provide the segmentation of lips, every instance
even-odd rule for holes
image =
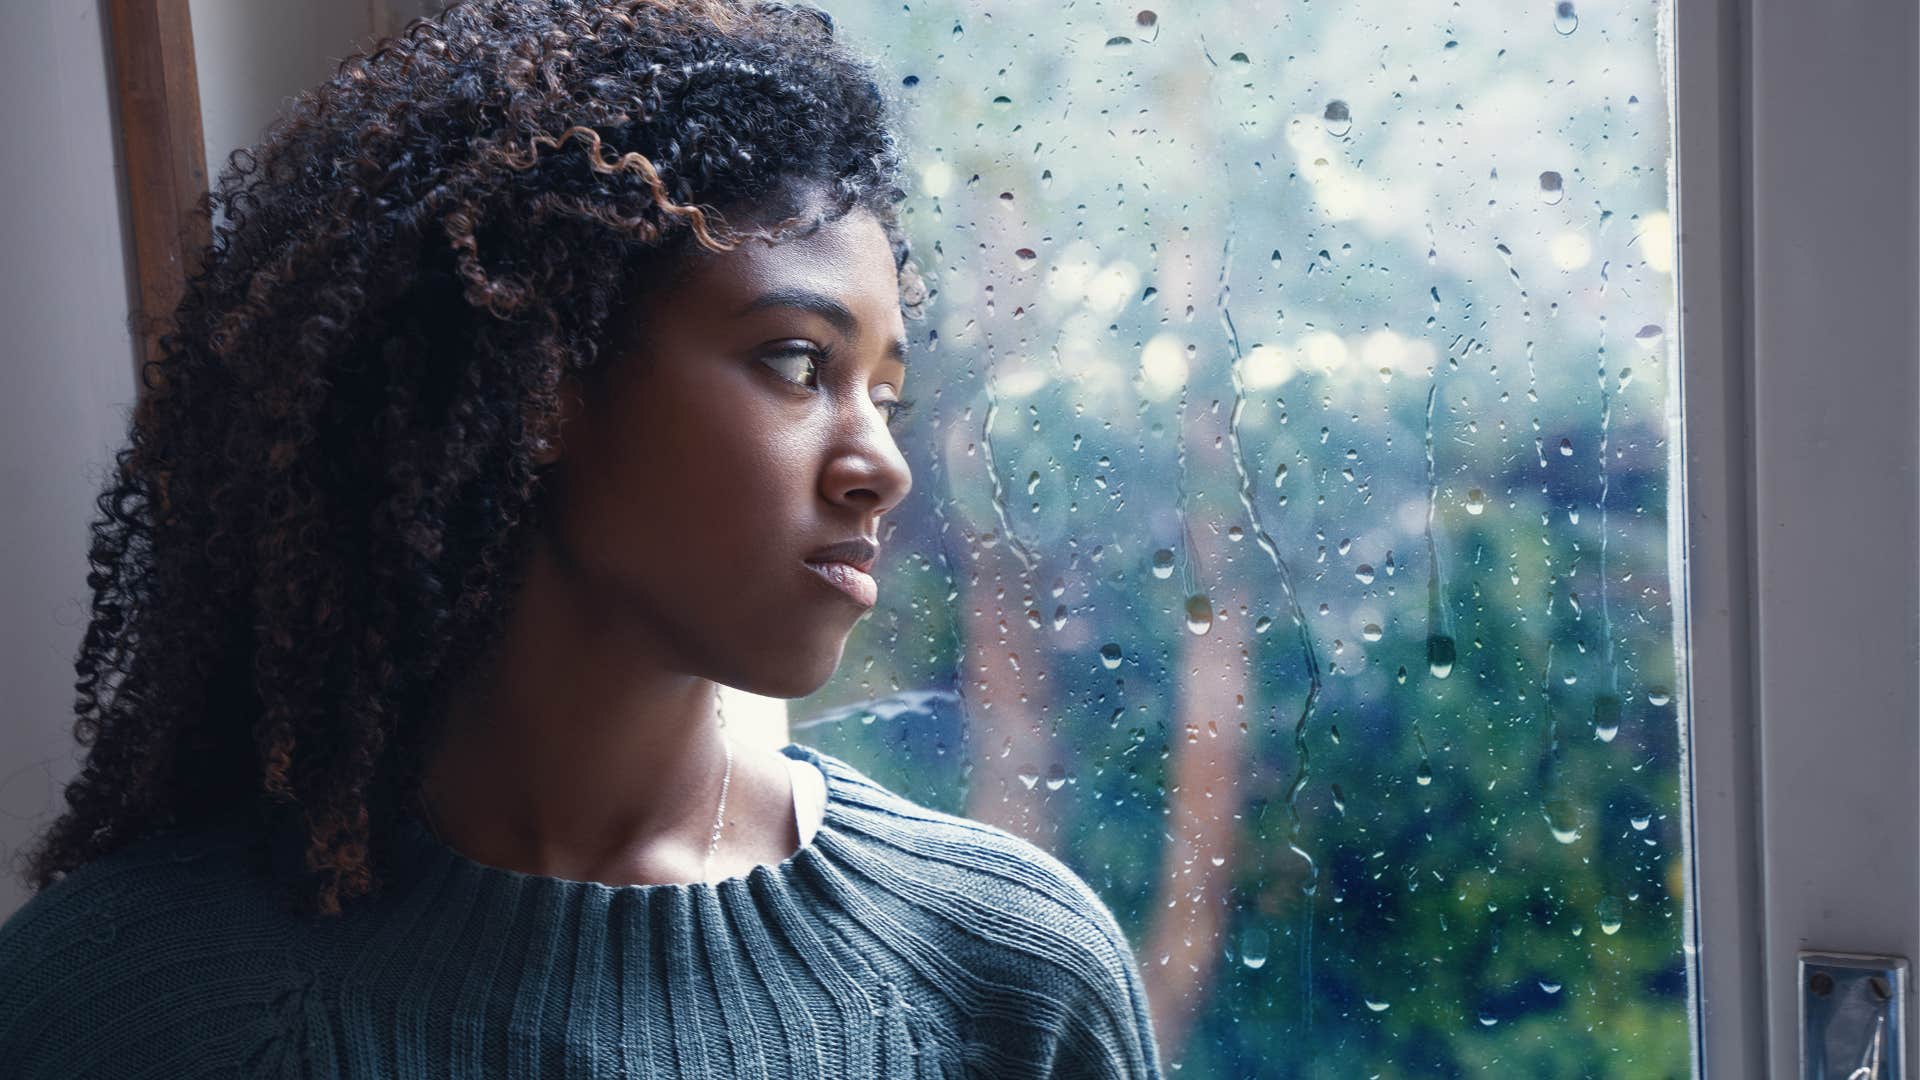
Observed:
[[[877,584],[873,577],[860,568],[845,562],[817,562],[810,560],[805,564],[825,582],[863,608],[872,608],[877,602]]]
[[[840,593],[863,608],[871,608],[877,601],[877,585],[870,573],[878,553],[878,542],[864,536],[858,536],[828,545],[806,557],[805,562],[811,570]]]
[[[878,553],[878,542],[865,537],[856,537],[833,543],[806,556],[807,563],[844,563],[864,573],[869,573]]]

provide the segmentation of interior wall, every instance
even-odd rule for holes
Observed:
[[[0,186],[0,249],[8,252],[8,271],[0,281],[0,491],[7,509],[0,577],[0,723],[0,854],[8,871],[19,848],[55,815],[61,786],[75,770],[71,725],[75,658],[87,618],[87,528],[96,491],[104,481],[125,430],[134,396],[135,340],[127,324],[134,287],[126,245],[127,213],[122,196],[101,0],[38,0],[0,4]],[[28,893],[9,871],[0,874],[0,919],[12,913]]]

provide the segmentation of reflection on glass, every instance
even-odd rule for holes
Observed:
[[[882,56],[908,110],[916,180],[906,220],[937,293],[927,322],[911,325],[917,418],[902,428],[917,490],[883,525],[882,604],[858,629],[835,681],[794,707],[794,736],[857,762],[911,798],[1004,827],[1056,853],[1105,895],[1137,947],[1168,1065],[1188,1076],[1685,1076],[1688,1069],[1682,694],[1667,488],[1676,386],[1668,112],[1658,4],[1401,5],[1200,3],[1174,11],[927,0],[834,7],[853,37]]]

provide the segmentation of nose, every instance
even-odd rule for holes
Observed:
[[[891,433],[880,417],[880,409],[869,409],[870,420],[859,425],[859,430],[848,443],[830,457],[822,478],[823,495],[829,500],[876,516],[890,510],[904,500],[912,485],[912,472]]]

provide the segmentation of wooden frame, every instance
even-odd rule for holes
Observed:
[[[146,392],[145,363],[158,357],[158,338],[165,331],[203,248],[210,242],[210,221],[196,213],[196,203],[207,188],[204,141],[188,0],[102,0],[108,14],[117,110],[117,131],[130,209],[137,293],[131,323],[137,337],[135,384],[138,395]]]

